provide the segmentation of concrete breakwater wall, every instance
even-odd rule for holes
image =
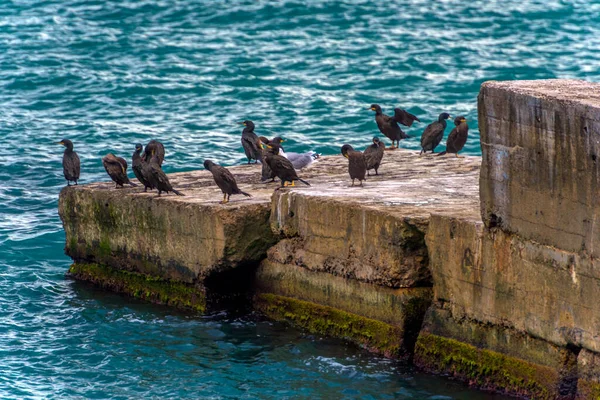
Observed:
[[[217,203],[222,196],[205,171],[173,174],[169,177],[187,197],[161,197],[135,189],[114,190],[109,182],[66,188],[60,194],[59,211],[66,231],[66,252],[74,259],[71,276],[150,301],[208,312],[241,300],[267,316],[316,333],[344,338],[383,355],[405,359],[427,370],[449,374],[479,387],[539,398],[600,398],[600,315],[596,236],[600,92],[600,86],[578,81],[486,82],[479,95],[479,120],[482,136],[482,158],[420,157],[409,151],[386,152],[380,176],[368,178],[364,188],[350,187],[343,157],[324,157],[302,175],[314,186],[277,190],[257,182],[260,168],[252,165],[232,168],[243,190],[253,193],[252,199],[236,199],[226,206]]]

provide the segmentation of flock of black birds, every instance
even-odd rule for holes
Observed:
[[[241,142],[249,164],[253,161],[262,165],[261,178],[262,182],[272,182],[279,177],[282,187],[293,186],[297,180],[309,186],[308,182],[298,176],[297,171],[309,165],[320,156],[316,152],[296,153],[286,153],[282,147],[283,139],[278,136],[270,140],[255,133],[255,124],[251,121],[247,120],[240,123],[244,125]],[[159,197],[164,192],[185,195],[172,187],[167,176],[161,168],[166,154],[163,144],[153,139],[144,148],[141,144],[136,144],[132,157],[132,169],[137,179],[144,187],[144,191],[156,189]],[[353,187],[356,179],[360,181],[360,186],[373,169],[378,176],[378,170],[384,155],[385,145],[378,137],[374,137],[372,143],[363,152],[355,150],[348,144],[344,144],[341,149],[341,154],[349,160],[348,169]],[[391,150],[398,148],[400,140],[410,137],[399,126],[411,127],[415,121],[421,122],[416,116],[400,108],[395,108],[393,117],[383,113],[380,105],[372,104],[369,109],[375,112],[375,120],[381,133],[392,141]],[[222,203],[227,203],[232,194],[240,194],[251,197],[251,195],[239,189],[234,176],[230,171],[210,160],[204,160],[204,168],[212,173],[215,183],[222,190],[224,197]],[[442,140],[450,115],[444,112],[439,115],[438,119],[427,126],[421,136],[421,155],[429,150],[433,153]],[[127,175],[128,164],[125,159],[111,153],[102,158],[104,168],[119,189],[126,184],[134,187],[139,186],[130,181]],[[69,186],[72,181],[76,186],[80,176],[80,160],[70,140],[64,139],[58,143],[65,147],[62,164],[65,178]],[[455,126],[448,137],[446,150],[438,154],[458,154],[466,143],[468,135],[468,126],[465,117],[459,116],[454,119]]]

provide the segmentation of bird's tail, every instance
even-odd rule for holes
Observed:
[[[247,197],[252,197],[252,195],[250,195],[250,194],[246,192],[240,191],[241,194]]]
[[[310,183],[300,178],[298,178],[298,180],[308,186],[311,186]]]
[[[401,139],[406,139],[411,137],[413,137],[407,134],[403,131],[401,131]]]
[[[133,187],[137,187],[138,185],[130,181],[127,183]]]
[[[437,156],[441,156],[447,154],[447,151],[443,151],[439,153],[438,152]]]
[[[185,195],[177,190],[173,189],[172,188],[172,192],[179,196],[185,196]]]

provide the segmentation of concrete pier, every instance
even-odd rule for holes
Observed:
[[[318,334],[341,337],[386,356],[404,359],[426,370],[448,374],[481,388],[544,399],[600,398],[600,285],[596,251],[599,137],[600,85],[577,81],[516,81],[484,83],[478,100],[483,157],[423,156],[406,150],[386,151],[379,176],[370,176],[363,187],[350,187],[346,160],[340,156],[324,157],[299,174],[313,185],[274,190],[279,185],[259,183],[260,165],[245,165],[231,168],[243,190],[253,194],[253,198],[235,197],[226,206],[218,203],[223,198],[206,170],[169,175],[174,186],[186,193],[186,197],[162,196],[135,189],[115,190],[111,182],[64,188],[60,195],[59,210],[66,231],[66,251],[74,260],[71,276],[154,302],[209,312],[229,304],[224,299],[237,297],[270,318],[286,322]]]

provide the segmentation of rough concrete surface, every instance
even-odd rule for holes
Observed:
[[[478,157],[461,158],[432,156],[420,157],[409,151],[386,152],[381,169],[383,175],[369,178],[363,187],[351,187],[345,164],[340,166],[339,158],[329,158],[320,164],[330,172],[327,181],[315,180],[314,187],[309,190],[303,188],[275,192],[273,197],[271,219],[273,230],[290,239],[279,242],[271,256],[279,262],[299,265],[314,271],[322,271],[349,278],[391,287],[411,287],[431,284],[424,238],[431,213],[444,213],[479,221],[477,186],[479,168]]]
[[[598,220],[600,179],[600,84],[574,80],[540,80],[531,81],[487,82],[483,84],[479,97],[479,121],[483,156],[481,178],[481,196],[482,218],[488,227],[497,226],[538,242],[574,252],[586,251],[595,256],[600,255],[600,224]]]

